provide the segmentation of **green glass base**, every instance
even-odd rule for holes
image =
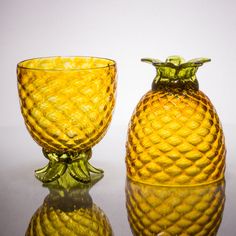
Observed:
[[[35,175],[37,179],[38,179],[44,183],[48,183],[54,181],[58,179],[66,173],[64,172],[68,172],[71,177],[76,180],[83,183],[87,183],[91,181],[91,174],[89,173],[99,174],[99,175],[103,174],[103,170],[93,167],[88,161],[91,157],[92,153],[90,149],[83,152],[79,152],[57,153],[49,152],[43,148],[43,153],[45,157],[49,160],[49,163],[44,167],[35,171]]]

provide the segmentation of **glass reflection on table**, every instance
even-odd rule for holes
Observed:
[[[88,191],[102,178],[102,176],[96,179],[92,179],[91,183],[87,184],[78,183],[70,178],[68,182],[67,175],[57,181],[44,185],[49,188],[49,193],[45,198],[43,203],[36,211],[32,217],[29,224],[25,236],[51,236],[60,235],[71,236],[69,235],[78,236],[84,235],[95,236],[109,236],[113,235],[111,225],[105,213],[94,203]]]
[[[126,185],[126,204],[128,219],[133,235],[144,236],[150,235],[161,236],[177,236],[182,235],[186,236],[190,235],[199,236],[211,236],[216,235],[222,219],[225,201],[225,181],[216,182],[211,184],[192,187],[175,187],[153,186],[132,181],[127,176]]]

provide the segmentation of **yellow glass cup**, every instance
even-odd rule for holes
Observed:
[[[33,138],[43,149],[43,154],[49,161],[48,165],[40,169],[35,171],[36,177],[43,182],[50,182],[56,180],[67,171],[74,179],[84,182],[91,182],[90,172],[100,174],[104,172],[92,166],[88,161],[91,157],[91,148],[100,141],[105,134],[112,117],[112,113],[115,105],[116,85],[116,65],[115,61],[109,59],[94,57],[76,57],[52,57],[31,59],[20,62],[17,66],[18,87],[21,110],[27,129]]]

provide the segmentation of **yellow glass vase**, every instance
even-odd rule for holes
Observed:
[[[67,171],[71,176],[79,181],[86,182],[91,181],[90,172],[94,173],[101,174],[103,171],[92,166],[88,161],[91,156],[91,148],[103,138],[110,123],[115,103],[116,85],[116,63],[112,60],[103,58],[91,57],[49,57],[32,59],[21,62],[17,65],[18,89],[22,114],[27,128],[33,138],[43,149],[44,156],[49,160],[49,164],[43,168],[35,171],[36,177],[43,182],[50,182],[56,180]]]
[[[155,66],[157,73],[152,85],[152,90],[146,93],[139,102],[132,116],[128,131],[128,138],[126,148],[126,155],[127,175],[133,180],[149,184],[172,185],[193,185],[210,183],[224,178],[225,162],[225,156],[226,152],[223,132],[219,118],[214,107],[209,99],[203,92],[199,90],[196,74],[199,67],[210,60],[205,58],[194,59],[186,62],[179,56],[171,56],[164,62],[154,59],[143,59],[144,62],[148,62]]]
[[[207,185],[195,186],[176,187],[172,186],[168,187],[144,184],[127,179],[126,188],[126,203],[128,219],[134,236],[151,236],[155,235],[166,236],[214,236],[216,235],[221,222],[224,208],[225,198],[225,185],[224,180]]]

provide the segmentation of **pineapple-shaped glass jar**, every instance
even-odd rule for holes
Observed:
[[[126,155],[127,175],[132,179],[143,183],[167,185],[192,185],[210,183],[222,179],[224,176],[226,151],[224,137],[219,118],[214,107],[209,99],[199,88],[196,74],[198,67],[211,60],[204,58],[195,59],[185,62],[180,56],[171,56],[164,62],[154,59],[145,58],[141,60],[150,63],[155,66],[157,73],[152,85],[152,89],[144,95],[138,104],[132,116],[128,131],[127,150]]]

